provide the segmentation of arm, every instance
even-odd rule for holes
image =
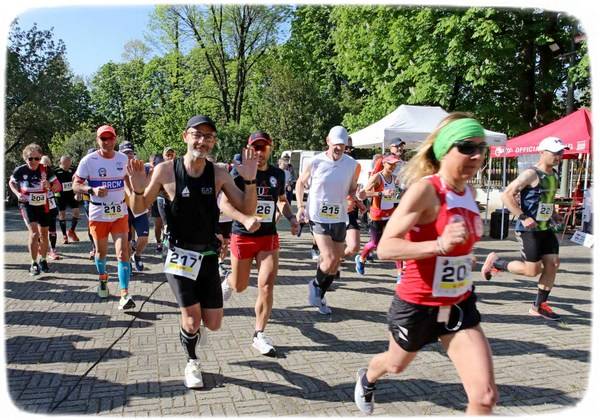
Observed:
[[[294,236],[298,234],[299,224],[296,215],[294,215],[291,207],[287,199],[285,194],[278,196],[277,206],[279,210],[286,218],[290,222],[291,232]]]
[[[533,186],[533,184],[537,179],[537,175],[533,169],[527,169],[508,185],[505,190],[501,195],[501,199],[504,204],[512,214],[518,217],[523,214],[523,210],[520,208],[520,204],[517,197],[523,189],[529,186]],[[536,223],[534,219],[530,217],[521,221],[526,228],[535,227]]]
[[[297,210],[297,216],[298,220],[302,220],[304,212],[304,194],[306,186],[310,180],[311,176],[311,170],[312,164],[306,166],[296,182],[295,190],[298,209]]]
[[[364,190],[366,197],[370,197],[381,196],[380,192],[374,190],[378,188],[381,182],[381,178],[378,172],[370,177]]]
[[[20,192],[19,187],[15,179],[11,176],[9,180],[9,187],[13,193],[18,199],[20,201],[24,201],[24,197],[22,193]]]
[[[126,179],[130,184],[133,193],[131,196],[133,199],[131,208],[133,213],[140,214],[153,203],[166,179],[168,169],[173,162],[164,162],[158,165],[152,173],[152,175],[148,181],[149,176],[146,174],[143,161],[134,159],[128,161],[127,170],[128,176]]]
[[[434,240],[418,242],[414,242],[404,239],[405,235],[417,224],[428,223],[436,219],[439,208],[439,201],[431,184],[424,180],[418,182],[409,188],[388,222],[379,244],[377,252],[381,259],[395,260],[402,259],[424,259],[449,252],[458,244],[463,242],[466,237],[466,226],[464,221],[451,223],[446,226],[442,235]]]
[[[243,213],[234,207],[230,202],[226,196],[222,196],[221,200],[219,204],[220,210],[227,216],[235,220],[244,225],[244,226],[250,233],[254,232],[260,228],[260,219],[254,215],[254,211],[251,212],[251,215]]]

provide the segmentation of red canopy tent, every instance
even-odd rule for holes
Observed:
[[[575,158],[580,154],[587,154],[591,153],[592,134],[591,113],[588,109],[582,108],[558,120],[534,130],[509,140],[502,146],[491,146],[491,158],[514,157],[527,154],[533,154],[537,153],[537,147],[540,141],[546,137],[553,136],[561,138],[570,148],[570,150],[565,150],[565,158]]]

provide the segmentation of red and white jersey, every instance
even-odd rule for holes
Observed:
[[[371,219],[375,221],[388,220],[391,216],[399,202],[396,193],[391,196],[375,196],[373,197],[371,206],[369,211]],[[396,190],[397,186],[395,182],[395,178],[392,174],[390,181],[386,180],[382,172],[378,172],[381,180],[379,184],[375,189],[376,192],[381,192],[392,189]]]
[[[468,297],[472,289],[472,279],[471,275],[472,257],[471,253],[474,245],[483,235],[483,224],[471,188],[467,186],[464,192],[460,193],[454,191],[447,187],[439,175],[433,175],[425,178],[434,186],[440,202],[440,208],[436,221],[427,224],[416,225],[406,234],[405,239],[414,242],[418,242],[436,240],[443,232],[446,225],[458,218],[464,220],[467,226],[468,236],[465,243],[456,246],[446,255],[441,255],[417,260],[411,259],[405,261],[406,267],[396,287],[396,294],[403,300],[417,304],[435,306],[450,305],[461,301]]]
[[[103,197],[92,195],[90,197],[89,220],[109,222],[114,221],[126,215],[127,215],[127,206],[125,202],[125,180],[128,157],[124,153],[116,152],[114,156],[109,159],[102,157],[98,151],[85,155],[80,162],[75,174],[80,178],[87,181],[88,185],[93,188],[100,187],[104,187],[108,190],[108,194]]]

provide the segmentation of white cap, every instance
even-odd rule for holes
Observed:
[[[341,144],[348,145],[348,133],[346,129],[342,126],[333,126],[329,132],[328,137],[330,144],[335,145]]]
[[[538,151],[549,151],[553,153],[556,153],[569,148],[568,146],[563,143],[562,139],[555,137],[546,137],[540,142],[538,147]]]

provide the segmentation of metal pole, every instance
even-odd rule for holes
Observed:
[[[504,207],[504,203],[501,199],[502,203],[501,223],[500,238],[504,240],[504,211],[505,205]],[[503,193],[506,185],[506,156],[504,156],[503,159],[503,176],[502,187],[502,191]]]
[[[490,153],[488,161],[488,180],[487,184],[486,203],[486,204],[485,216],[484,221],[486,225],[488,222],[489,201],[490,194],[491,180],[492,160],[491,153]]]
[[[586,156],[585,170],[584,181],[584,198],[588,188],[588,178],[589,166],[590,154],[589,152]],[[585,209],[582,210],[581,225],[581,230],[583,231],[584,222],[583,219],[583,211],[585,211]],[[585,198],[584,200],[584,205],[585,203]]]

